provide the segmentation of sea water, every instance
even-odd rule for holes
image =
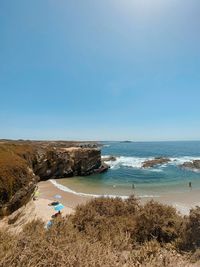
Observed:
[[[66,191],[75,193],[79,195],[106,195],[127,197],[133,193],[141,197],[158,197],[162,195],[172,193],[187,192],[189,189],[189,182],[191,182],[193,188],[200,189],[200,173],[196,170],[190,170],[182,168],[181,165],[185,162],[200,159],[200,141],[192,141],[188,142],[102,142],[102,157],[109,156],[115,156],[117,160],[108,162],[110,168],[106,173],[92,175],[85,177],[79,177],[67,178],[59,180],[59,184],[55,181],[52,182]],[[142,168],[142,163],[147,160],[150,160],[156,157],[165,157],[170,158],[171,162],[146,169]]]

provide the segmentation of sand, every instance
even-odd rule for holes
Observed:
[[[0,220],[0,228],[4,228],[9,229],[12,233],[17,233],[21,231],[24,225],[34,220],[39,219],[43,221],[45,225],[52,219],[52,217],[56,212],[53,206],[49,206],[52,202],[58,200],[54,197],[57,193],[62,197],[58,201],[62,203],[65,207],[62,211],[62,216],[64,217],[67,215],[74,213],[74,209],[78,204],[85,203],[88,199],[82,197],[78,197],[74,195],[69,193],[69,194],[62,191],[55,187],[49,180],[45,182],[40,182],[38,185],[39,195],[37,200],[31,200],[25,205],[10,215]]]
[[[188,187],[188,192],[171,193],[167,194],[154,199],[164,204],[166,204],[174,206],[180,213],[184,215],[188,215],[190,211],[190,209],[194,208],[196,206],[200,206],[200,189],[189,189]]]
[[[74,209],[78,204],[82,204],[87,202],[90,198],[89,197],[79,196],[72,193],[65,192],[61,190],[55,186],[49,181],[38,182],[38,189],[40,193],[39,196],[39,200],[42,199],[46,199],[51,202],[57,200],[61,202],[64,205],[69,208]],[[60,195],[61,197],[61,199],[56,199],[54,196],[56,195]]]
[[[152,199],[161,203],[171,205],[175,207],[180,213],[184,215],[188,215],[191,208],[195,207],[196,206],[200,206],[200,189],[189,189],[188,187],[188,192],[176,193],[163,194],[162,196],[153,198],[142,198],[139,200],[143,203],[144,203]],[[55,186],[49,181],[44,181],[46,182],[41,182],[37,185],[39,185],[40,197],[44,199],[52,200],[52,201],[56,199],[52,196],[55,196],[57,194],[61,195],[61,201],[66,207],[74,209],[78,204],[82,204],[85,203],[93,197],[88,197],[76,195],[75,194],[66,192],[61,190]]]

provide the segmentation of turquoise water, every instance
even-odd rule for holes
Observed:
[[[200,159],[200,141],[194,142],[134,142],[130,143],[112,142],[103,142],[102,156],[113,155],[117,157],[116,162],[109,162],[111,167],[108,172],[101,174],[93,175],[86,177],[76,177],[68,179],[62,179],[60,183],[79,193],[91,194],[100,195],[98,194],[127,196],[133,193],[133,192],[140,196],[159,196],[163,194],[175,192],[186,192],[189,190],[188,183],[192,182],[192,188],[200,188],[200,173],[196,171],[187,170],[179,167],[183,162],[195,159]],[[170,163],[149,169],[141,169],[142,162],[159,156],[169,157],[172,161]],[[134,183],[135,189],[131,189]]]

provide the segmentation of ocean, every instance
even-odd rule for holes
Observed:
[[[97,174],[85,177],[77,177],[61,179],[57,181],[52,182],[64,190],[70,192],[80,195],[92,195],[97,196],[101,195],[118,196],[126,197],[132,194],[134,194],[140,197],[157,197],[171,193],[188,192],[189,188],[189,182],[193,183],[191,188],[200,189],[200,172],[185,169],[180,167],[181,164],[187,161],[191,161],[196,159],[200,159],[200,141],[181,141],[177,142],[103,142],[102,153],[102,157],[112,155],[116,157],[117,161],[108,162],[111,168],[106,172],[101,174]],[[141,168],[144,161],[152,159],[155,157],[167,157],[171,159],[169,163],[147,169]]]

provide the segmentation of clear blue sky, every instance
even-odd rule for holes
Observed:
[[[122,140],[196,140],[200,139],[200,0],[103,0],[99,1],[91,0],[0,0],[0,138],[63,139]]]

